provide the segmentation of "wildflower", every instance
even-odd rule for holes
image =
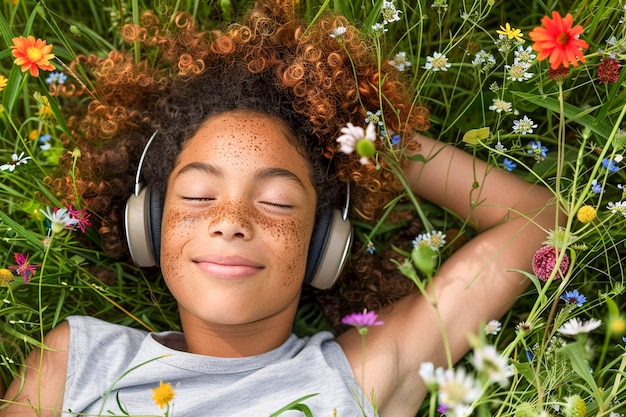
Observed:
[[[432,362],[422,362],[419,369],[418,373],[423,380],[426,386],[433,389],[437,387],[439,378],[441,378],[443,372],[443,368],[439,367],[435,369]]]
[[[578,240],[578,236],[572,233],[567,231],[564,227],[560,227],[556,230],[550,230],[547,239],[542,243],[545,245],[550,245],[560,247],[570,246]]]
[[[423,68],[428,70],[437,71],[446,71],[452,65],[448,62],[448,58],[444,55],[436,51],[435,50],[432,57],[427,55],[427,61]]]
[[[44,96],[40,98],[42,99],[42,100],[38,113],[38,117],[45,120],[49,120],[54,119],[54,114],[51,105],[50,105],[48,97]]]
[[[64,84],[67,79],[67,76],[62,72],[58,71],[55,71],[50,73],[48,77],[46,78],[45,83],[49,85],[52,84]]]
[[[562,67],[558,67],[560,68],[554,69],[550,68],[548,71],[548,76],[553,80],[559,82],[565,80],[570,71],[569,68]]]
[[[461,367],[456,370],[452,369],[447,369],[438,375],[438,383],[439,387],[438,398],[440,404],[444,404],[451,412],[456,411],[455,415],[459,415],[460,408],[470,404],[479,397],[481,388],[478,382]]]
[[[154,393],[152,398],[156,405],[157,405],[162,409],[172,401],[175,395],[175,393],[172,388],[170,383],[164,383],[160,381],[159,387],[150,390]]]
[[[51,225],[50,227],[53,233],[59,233],[65,229],[70,229],[74,227],[79,221],[73,218],[66,208],[55,208],[51,210],[51,207],[46,207],[46,210],[40,209],[39,211],[50,221]]]
[[[372,30],[381,34],[388,31],[388,30],[382,23],[378,22],[373,25],[372,26]]]
[[[491,320],[485,325],[484,330],[485,334],[496,335],[501,329],[501,323],[497,320]]]
[[[491,345],[487,345],[481,348],[474,349],[473,355],[471,361],[476,370],[485,374],[486,374],[491,383],[498,383],[503,386],[508,385],[508,380],[510,373],[510,367],[507,359],[498,353],[495,347]]]
[[[607,158],[604,158],[601,163],[602,163],[602,166],[610,172],[612,173],[616,172],[620,169],[614,161]]]
[[[28,260],[29,254],[25,255],[21,253],[14,253],[14,259],[17,265],[7,267],[10,270],[15,270],[17,274],[22,276],[25,283],[29,282],[31,277],[35,275],[36,269],[41,267],[41,265],[35,264],[31,264]]]
[[[85,233],[86,227],[91,226],[91,222],[89,220],[90,215],[85,209],[81,209],[77,210],[73,209],[70,204],[68,211],[72,219],[76,220],[76,226],[80,229],[82,233]]]
[[[613,83],[617,82],[619,76],[619,72],[620,64],[618,60],[611,57],[607,57],[600,62],[598,66],[597,72],[598,78],[601,83]]]
[[[512,111],[512,103],[504,101],[504,100],[497,99],[493,99],[493,103],[490,107],[489,105],[489,110],[493,110],[500,114],[502,112],[509,113]]]
[[[52,71],[56,68],[48,61],[55,58],[55,55],[51,53],[53,45],[46,45],[46,40],[36,39],[32,36],[25,37],[21,36],[12,39],[13,45],[9,48],[14,49],[12,53],[15,58],[14,63],[21,67],[22,72],[29,70],[32,77],[39,77],[39,69],[47,71]]]
[[[446,244],[446,235],[439,231],[435,231],[429,232],[423,234],[419,234],[412,242],[415,249],[421,246],[427,246],[436,251],[437,251]]]
[[[6,87],[8,83],[8,79],[5,76],[0,74],[0,92]]]
[[[381,13],[383,17],[383,24],[385,25],[394,21],[400,21],[400,15],[402,11],[396,9],[394,4],[392,1],[384,0],[382,6]]]
[[[533,129],[537,128],[537,124],[534,123],[532,119],[528,118],[525,114],[522,119],[514,120],[513,125],[513,129],[514,133],[518,133],[524,135],[528,133],[533,133]]]
[[[376,252],[376,248],[373,242],[369,241],[367,245],[366,252],[369,254],[373,254]]]
[[[532,325],[524,320],[516,325],[516,331],[520,332],[524,334],[528,334],[530,333],[532,329]]]
[[[626,201],[622,201],[618,202],[609,202],[606,208],[610,210],[612,214],[620,214],[624,217],[626,218]]]
[[[0,288],[3,287],[8,287],[14,280],[14,276],[13,274],[10,270],[3,268],[1,269],[0,270]]]
[[[370,122],[379,126],[383,126],[383,122],[381,116],[381,111],[380,109],[373,113],[371,111],[367,111],[367,117],[365,118],[365,122],[369,124]]]
[[[522,82],[522,81],[530,79],[534,75],[525,71],[529,68],[527,64],[521,62],[517,62],[512,65],[506,65],[505,67],[508,71],[509,76],[508,79],[514,81]]]
[[[592,180],[591,185],[592,185],[591,190],[593,193],[598,194],[602,193],[603,189],[602,185],[599,183],[598,183],[597,179],[593,179],[595,180]]]
[[[507,148],[502,144],[500,140],[498,140],[498,141],[494,147],[497,151],[502,152],[506,152],[507,150]]]
[[[400,71],[404,71],[404,70],[412,65],[411,62],[406,59],[406,53],[404,52],[399,52],[393,56],[395,57],[391,60],[387,62],[392,65],[398,69]]]
[[[516,168],[517,164],[513,161],[508,158],[504,158],[503,163],[504,168],[508,171],[511,172]]]
[[[585,417],[587,412],[587,408],[584,401],[580,396],[576,394],[566,398],[566,404],[563,410],[564,415],[567,417]]]
[[[536,54],[532,54],[532,48],[533,47],[529,46],[525,49],[521,44],[515,52],[514,50],[514,62],[524,63],[525,64],[530,65],[536,57]]]
[[[369,327],[380,326],[384,324],[384,322],[378,320],[377,314],[373,311],[368,312],[365,308],[362,313],[356,312],[350,314],[345,316],[341,320],[343,324],[351,326],[356,327],[358,331],[361,335],[365,335],[367,332]]]
[[[541,20],[543,27],[536,27],[528,35],[534,42],[532,49],[538,52],[538,60],[541,61],[549,57],[550,68],[555,69],[561,66],[568,68],[570,63],[574,66],[578,66],[578,59],[583,64],[585,61],[582,51],[589,47],[586,41],[579,39],[584,29],[579,25],[572,27],[573,19],[572,15],[568,13],[563,19],[557,11],[552,11],[552,19],[545,15]]]
[[[495,64],[495,59],[493,55],[489,53],[488,54],[485,50],[481,50],[476,54],[474,59],[472,62],[473,65],[477,65],[484,64],[487,69]]]
[[[23,152],[18,156],[17,154],[13,154],[12,157],[11,161],[7,163],[0,166],[0,171],[6,171],[13,172],[17,166],[24,164],[27,164],[28,160],[32,158],[30,156],[26,157],[24,157],[24,152]]]
[[[589,223],[595,219],[596,217],[596,210],[593,206],[585,205],[580,208],[577,213],[577,219],[582,223]]]
[[[583,333],[588,333],[593,330],[597,329],[602,323],[601,321],[593,318],[589,320],[584,322],[580,319],[575,317],[569,320],[556,330],[557,332],[564,336],[574,336]]]
[[[557,262],[559,255],[557,250],[554,246],[546,245],[541,248],[534,254],[532,262],[532,269],[534,274],[540,279],[546,282],[557,266]],[[568,255],[563,253],[563,257],[558,266],[559,269],[557,274],[555,275],[555,279],[559,279],[567,273],[570,261]]]
[[[538,161],[543,161],[546,157],[547,153],[549,149],[547,147],[543,146],[542,145],[540,141],[535,142],[531,141],[530,143],[531,149],[527,150],[527,153],[534,155],[535,159]]]
[[[339,27],[335,28],[329,36],[333,38],[341,38],[345,33],[346,32],[346,28],[342,26],[337,26]]]
[[[521,30],[519,29],[512,28],[508,22],[506,22],[505,27],[501,26],[500,25],[500,30],[496,30],[496,33],[500,35],[505,36],[509,39],[514,39],[518,41],[519,42],[523,42],[522,38],[523,34]]]
[[[560,296],[560,299],[565,301],[567,305],[568,304],[574,304],[579,307],[583,307],[582,306],[587,300],[584,294],[580,293],[579,292],[579,291],[575,289],[571,291],[566,291],[565,293]]]
[[[358,153],[362,156],[361,163],[365,165],[365,164],[369,163],[369,158],[373,157],[375,153],[375,148],[374,143],[376,139],[375,125],[370,122],[365,131],[361,127],[352,125],[352,123],[347,123],[347,126],[341,129],[341,133],[344,133],[336,140],[341,144],[340,151],[346,154],[351,154],[356,149]]]

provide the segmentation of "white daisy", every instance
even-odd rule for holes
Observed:
[[[6,171],[13,172],[17,166],[23,164],[27,164],[28,160],[32,158],[30,156],[24,157],[24,152],[23,152],[18,156],[16,153],[12,154],[12,156],[11,161],[6,164],[1,165],[0,168],[1,171]]]
[[[601,321],[593,318],[587,321],[583,321],[578,318],[572,318],[561,326],[557,331],[559,333],[564,336],[574,336],[583,333],[588,333],[593,330],[597,329],[602,323]]]
[[[50,207],[46,207],[46,210],[40,209],[39,211],[50,221],[51,225],[51,229],[53,233],[58,233],[65,229],[70,229],[74,227],[78,222],[78,220],[72,217],[67,208],[59,208],[51,209]]]
[[[475,349],[472,356],[471,361],[476,370],[485,374],[492,383],[498,383],[502,386],[506,386],[509,382],[509,378],[512,374],[510,365],[507,359],[498,353],[495,347],[491,345],[487,345],[483,347]]]
[[[493,99],[493,103],[490,107],[489,105],[489,110],[492,110],[497,112],[498,113],[504,112],[507,113],[511,113],[512,111],[512,104],[511,102],[507,102],[503,100],[497,99]]]
[[[434,52],[432,57],[427,55],[427,61],[423,68],[428,70],[437,71],[446,71],[452,65],[448,62],[448,58],[444,55],[438,52]]]
[[[477,381],[462,368],[455,369],[448,369],[438,376],[438,386],[439,384],[438,399],[440,404],[444,404],[451,410],[464,406],[472,404],[480,395],[481,387]]]
[[[497,320],[490,320],[485,326],[484,328],[485,334],[496,335],[501,329],[501,323]]]

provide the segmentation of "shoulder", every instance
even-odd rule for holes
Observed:
[[[5,399],[9,406],[0,411],[0,416],[52,416],[57,414],[56,410],[60,410],[62,406],[70,340],[70,330],[68,322],[62,322],[45,336],[42,348],[35,348],[26,359],[25,370],[22,374],[16,377],[5,395]]]

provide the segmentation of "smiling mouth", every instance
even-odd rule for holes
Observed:
[[[193,261],[203,272],[213,277],[220,279],[240,279],[252,277],[264,269],[263,265],[257,262],[245,258],[237,257],[208,257],[195,259]]]

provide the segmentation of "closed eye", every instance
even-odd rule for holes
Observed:
[[[190,197],[182,196],[183,200],[190,201],[211,201],[215,200],[215,198],[209,197]]]
[[[290,209],[294,207],[292,205],[282,204],[271,202],[266,201],[262,201],[259,203],[272,207],[282,209]]]

